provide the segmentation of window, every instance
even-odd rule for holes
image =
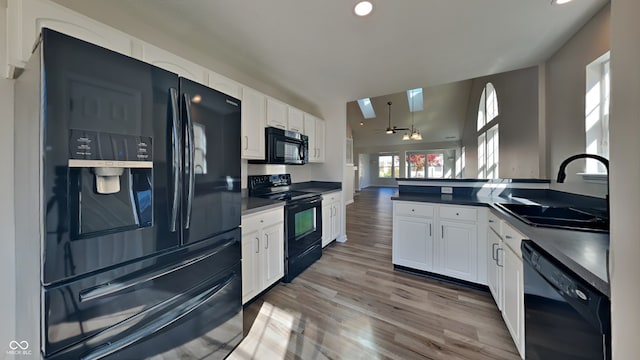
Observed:
[[[379,171],[379,178],[398,178],[400,173],[399,168],[399,155],[391,154],[386,155],[379,155],[378,161]]]
[[[498,119],[499,111],[497,95],[495,88],[491,83],[487,83],[481,95],[478,111],[477,129],[478,133],[478,178],[499,178],[499,134]]]
[[[367,119],[375,118],[376,114],[373,108],[370,98],[364,98],[362,99],[358,99],[357,102],[364,118]]]
[[[422,151],[420,152],[407,152],[405,156],[405,162],[406,176],[409,178],[444,178],[444,153],[429,153]]]
[[[609,114],[610,92],[610,70],[609,51],[586,67],[585,121],[586,147],[586,153],[596,154],[609,159]],[[605,173],[606,171],[603,164],[593,159],[587,159],[586,168],[586,173]]]
[[[456,178],[463,178],[465,175],[465,169],[466,163],[465,165],[466,150],[464,146],[457,152],[458,155],[456,159]]]
[[[410,112],[419,112],[424,110],[423,93],[423,88],[414,88],[416,89],[406,90]]]

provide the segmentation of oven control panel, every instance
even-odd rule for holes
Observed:
[[[278,174],[274,175],[266,175],[248,176],[248,185],[251,190],[263,189],[268,188],[283,186],[289,186],[291,183],[291,178],[290,174]]]

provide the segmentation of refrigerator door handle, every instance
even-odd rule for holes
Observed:
[[[179,119],[178,93],[176,88],[170,88],[169,90],[171,111],[171,119],[172,123],[171,130],[172,158],[173,195],[172,200],[172,205],[170,223],[170,232],[176,232],[177,228],[178,216],[180,197],[180,177],[182,160],[180,148],[180,140],[178,123]]]
[[[191,104],[190,95],[186,93],[183,94],[185,106],[187,132],[187,136],[188,166],[188,186],[186,216],[184,229],[189,229],[192,210],[195,182],[195,173],[194,162],[195,152],[194,133],[194,129],[191,117]]]

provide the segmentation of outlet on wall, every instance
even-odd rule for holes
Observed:
[[[452,194],[453,190],[452,187],[441,187],[441,193],[444,194]]]

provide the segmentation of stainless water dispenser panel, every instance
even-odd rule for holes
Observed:
[[[72,129],[70,133],[68,166],[72,168],[91,168],[95,177],[96,192],[100,194],[112,194],[120,191],[120,177],[124,174],[124,169],[142,168],[153,169],[152,154],[152,137],[106,133],[102,132]]]

